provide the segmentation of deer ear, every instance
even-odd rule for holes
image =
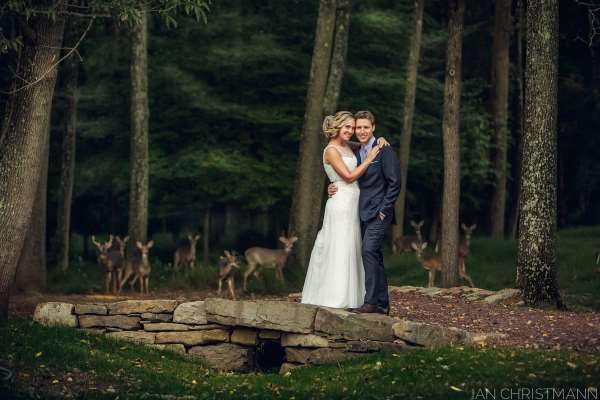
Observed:
[[[291,239],[292,243],[296,242],[298,239],[298,237],[297,236],[293,236]]]
[[[126,236],[123,240],[124,243],[128,242],[130,237],[128,236]]]
[[[471,229],[474,230],[476,229],[477,225],[478,224],[473,224]]]
[[[136,241],[136,247],[139,249],[141,249],[142,245],[143,244],[139,241]]]
[[[195,235],[194,239],[197,240],[199,240],[201,236],[198,234],[196,235]]]
[[[280,236],[279,238],[279,242],[280,241],[283,243],[285,243],[286,239],[284,236]]]
[[[423,250],[426,248],[428,243],[427,242],[423,242],[425,243],[422,243],[421,248]]]
[[[231,253],[227,250],[224,251],[225,256],[230,257],[231,255]]]
[[[465,224],[463,223],[462,222],[461,227],[463,230],[467,230],[467,228]]]
[[[420,228],[424,223],[424,220],[422,220],[417,224]]]
[[[147,247],[149,248],[153,247],[154,243],[154,242],[152,239],[149,243],[148,241]]]

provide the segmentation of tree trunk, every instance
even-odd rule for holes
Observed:
[[[203,224],[203,266],[205,269],[208,265],[209,259],[209,254],[210,224],[210,206],[205,209]]]
[[[58,268],[64,272],[68,271],[69,265],[70,227],[72,196],[74,181],[76,145],[76,136],[77,114],[79,95],[78,88],[79,60],[75,54],[71,54],[63,63],[62,68],[66,104],[64,134],[62,144],[62,150],[61,171],[57,199],[57,223],[54,243]],[[74,19],[70,17],[65,28],[65,42],[67,47],[73,46],[79,37],[78,25]]]
[[[147,26],[147,14],[142,11],[140,19],[132,28],[131,35],[131,124],[130,163],[131,167],[129,203],[129,230],[130,241],[134,246],[136,241],[146,242],[147,238],[148,215],[149,171],[149,122],[147,52],[148,31]]]
[[[454,287],[458,281],[459,208],[460,194],[460,156],[459,127],[461,83],[462,34],[464,29],[464,0],[448,0],[449,10],[447,55],[444,95],[443,126],[443,143],[444,171],[442,208],[443,212],[442,219],[442,239],[441,244],[442,266],[442,287]]]
[[[527,8],[527,36],[525,90],[525,127],[523,139],[523,153],[528,155],[523,158],[521,188],[519,229],[517,263],[517,285],[522,290],[524,302],[531,307],[549,303],[561,309],[562,303],[556,280],[556,223],[557,199],[556,195],[557,183],[556,171],[557,167],[557,136],[556,132],[557,114],[558,44],[558,0],[553,0],[528,1]]]
[[[492,166],[494,173],[494,187],[490,207],[491,237],[498,239],[504,238],[506,199],[507,165],[508,113],[509,75],[509,56],[511,21],[511,0],[497,0],[495,10],[495,26],[493,38],[491,78],[492,104],[494,135],[494,147],[492,159]]]
[[[512,238],[517,238],[517,233],[519,214],[520,182],[521,178],[522,150],[522,140],[524,125],[523,110],[524,112],[524,91],[523,78],[524,74],[523,67],[523,42],[526,25],[526,20],[524,10],[524,4],[525,0],[517,0],[517,22],[518,26],[517,41],[517,54],[516,69],[515,73],[516,77],[517,97],[517,114],[515,120],[517,121],[514,138],[516,145],[514,160],[514,165],[513,204],[511,210],[511,214],[509,218],[508,227]]]
[[[40,15],[29,18],[28,25],[35,37],[26,37],[16,73],[19,77],[14,79],[13,93],[8,101],[5,111],[5,117],[0,136],[0,211],[0,298],[0,320],[7,319],[10,290],[14,280],[18,260],[23,248],[25,236],[30,225],[33,206],[42,172],[54,87],[56,79],[56,71],[55,64],[59,58],[64,26],[64,21],[59,13],[55,20]],[[24,82],[32,82],[24,87]]]
[[[410,47],[408,59],[404,103],[403,124],[399,152],[401,179],[401,190],[395,204],[395,212],[397,224],[393,226],[392,236],[393,244],[404,235],[403,227],[404,229],[405,208],[407,188],[407,181],[411,142],[414,114],[417,82],[423,20],[424,0],[415,0],[414,31]]]
[[[30,224],[18,262],[15,279],[15,289],[22,291],[36,291],[40,292],[46,289],[47,278],[46,227],[47,194],[49,147],[50,120],[46,128],[46,141],[42,158],[42,164],[41,173],[34,201]]]
[[[322,194],[322,190],[315,189],[315,183],[323,181],[321,161],[322,153],[320,136],[323,135],[321,129],[325,94],[332,49],[336,10],[336,0],[320,0],[319,12],[318,16],[310,74],[306,99],[306,108],[301,136],[296,178],[294,188],[289,227],[299,238],[296,251],[297,261],[303,268],[307,267],[316,232],[313,226],[314,214],[320,211],[321,197],[315,205],[315,192]]]

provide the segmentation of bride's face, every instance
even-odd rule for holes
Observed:
[[[349,141],[354,133],[355,125],[355,120],[352,118],[348,118],[339,129],[339,134],[340,138],[344,141]]]

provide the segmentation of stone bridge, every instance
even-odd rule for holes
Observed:
[[[418,347],[459,344],[467,345],[485,341],[485,337],[457,329],[374,314],[355,314],[343,310],[307,305],[291,301],[260,300],[235,301],[218,298],[207,298],[206,300],[180,303],[175,300],[129,300],[110,303],[76,304],[50,302],[38,304],[34,316],[35,321],[48,326],[68,326],[118,339],[139,342],[156,348],[170,350],[202,359],[211,367],[223,370],[245,371],[278,368],[283,372],[300,365],[330,363],[381,350],[399,352]]]

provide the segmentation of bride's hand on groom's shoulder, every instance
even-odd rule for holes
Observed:
[[[377,139],[377,143],[380,148],[388,146],[390,146],[390,144],[384,137],[380,137]]]

